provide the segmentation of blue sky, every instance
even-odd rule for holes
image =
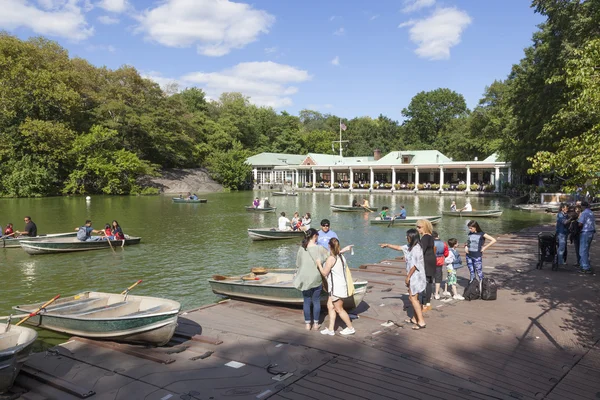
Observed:
[[[522,58],[524,48],[530,45],[532,34],[544,19],[534,13],[526,0],[389,0],[371,1],[257,0],[247,3],[224,0],[1,0],[0,28],[24,38],[42,35],[57,41],[73,55],[85,58],[95,65],[116,68],[125,64],[134,66],[144,75],[163,85],[175,82],[181,88],[196,86],[204,89],[211,99],[226,91],[239,91],[250,97],[255,104],[270,106],[296,114],[304,107],[345,117],[385,115],[401,121],[401,111],[418,92],[446,87],[464,95],[470,108],[475,107],[486,86],[507,76],[512,65]]]

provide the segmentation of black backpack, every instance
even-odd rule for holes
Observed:
[[[484,278],[482,282],[481,297],[482,300],[496,300],[497,298],[497,285],[494,279],[490,278]]]
[[[469,283],[466,287],[463,294],[464,299],[470,301],[479,299],[481,296],[481,287],[480,289],[481,284],[479,280],[475,278],[470,282]]]

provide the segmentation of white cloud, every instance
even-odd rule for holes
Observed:
[[[306,71],[291,66],[270,62],[247,62],[238,64],[232,68],[217,72],[195,72],[187,74],[180,79],[182,86],[199,86],[212,98],[218,98],[223,92],[239,92],[249,97],[251,102],[257,105],[277,108],[289,106],[293,103],[290,96],[298,92],[298,88],[290,84],[307,81],[312,78]]]
[[[308,104],[306,107],[306,109],[311,110],[330,109],[334,108],[333,107],[333,105],[328,103],[326,104]]]
[[[405,13],[409,13],[433,6],[435,4],[436,0],[405,0],[404,2],[405,6],[401,11]]]
[[[117,18],[116,18],[106,15],[102,15],[104,16],[100,16],[97,18],[100,23],[107,25],[117,24],[121,21]]]
[[[369,21],[373,21],[379,17],[381,15],[377,14],[376,15],[372,15],[369,19]]]
[[[338,18],[340,17],[334,15],[330,17],[329,20],[329,21],[333,21],[337,18]]]
[[[331,64],[335,66],[339,66],[340,64],[339,56],[335,56],[334,59],[331,60]]]
[[[275,52],[277,51],[277,47],[271,47],[269,48],[265,48],[264,50],[266,54],[270,54]]]
[[[156,71],[151,71],[146,73],[142,72],[141,76],[146,79],[149,79],[157,83],[163,90],[169,86],[175,84],[181,86],[181,82],[175,78],[163,77],[161,73]]]
[[[97,5],[101,8],[102,8],[107,11],[117,13],[121,13],[125,11],[129,6],[128,1],[126,0],[103,0]]]
[[[38,34],[42,35],[62,37],[76,41],[83,40],[94,34],[93,28],[89,27],[86,21],[81,9],[78,5],[78,0],[38,0],[39,8],[34,4],[30,2],[21,0],[2,0],[2,12],[0,12],[0,29],[12,30],[20,28],[27,28]]]
[[[340,28],[334,32],[334,35],[339,36],[341,36],[345,34],[345,29],[342,27]]]
[[[89,51],[107,51],[113,53],[117,50],[114,46],[110,45],[89,45],[85,48]]]
[[[409,34],[411,41],[417,44],[418,46],[415,52],[419,57],[435,60],[446,59],[450,58],[450,49],[460,43],[462,33],[472,21],[470,16],[464,11],[453,8],[441,8],[436,10],[429,16],[425,18],[417,20],[412,20],[399,25],[399,27],[403,27],[410,26]]]
[[[230,2],[229,0],[167,0],[158,6],[143,13],[138,19],[140,24],[137,30],[144,33],[146,37],[163,45],[171,47],[188,47],[196,44],[198,53],[209,56],[222,56],[229,53],[233,49],[239,49],[256,40],[261,33],[268,33],[269,28],[275,22],[275,17],[262,10],[256,10],[247,4]]]

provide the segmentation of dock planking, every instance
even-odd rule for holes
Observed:
[[[497,236],[499,242],[484,254],[485,274],[494,278],[500,285],[498,300],[490,302],[433,301],[433,309],[426,314],[427,329],[414,332],[404,321],[410,309],[406,294],[404,264],[398,257],[364,265],[353,271],[354,278],[370,280],[364,303],[352,312],[356,335],[331,337],[305,330],[300,309],[261,303],[230,300],[182,313],[174,340],[167,346],[160,348],[100,343],[75,338],[46,352],[33,355],[18,378],[13,393],[21,400],[101,398],[106,399],[323,399],[399,399],[590,399],[600,394],[600,359],[598,319],[595,312],[600,286],[595,276],[580,276],[571,267],[557,271],[537,270],[537,231],[552,231],[552,226]],[[459,286],[463,287],[469,275],[466,267],[459,270]],[[382,256],[394,257],[400,253],[382,250]],[[591,253],[600,256],[595,242]],[[322,323],[329,322],[324,311]]]

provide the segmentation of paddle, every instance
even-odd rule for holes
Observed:
[[[125,295],[128,294],[129,291],[139,284],[142,283],[142,280],[138,280],[137,282],[132,285],[122,292],[121,291],[121,295]]]
[[[258,274],[270,272],[285,272],[296,271],[296,268],[270,268],[258,267],[255,267],[251,268],[251,272]]]
[[[110,237],[107,236],[108,237],[106,237],[108,242],[110,247],[113,252],[113,253],[117,253],[116,252],[113,246],[112,245],[110,238]],[[106,235],[106,234],[105,232],[105,237]]]
[[[387,227],[389,228],[389,227],[393,225],[396,218],[396,215],[393,215],[392,218],[391,222],[389,223]]]
[[[373,210],[368,207],[364,206],[361,206],[362,208],[369,211],[370,212],[374,212]]]
[[[43,310],[49,305],[55,301],[59,298],[60,298],[60,294],[59,294],[44,304],[39,308],[35,311],[31,313],[27,316],[15,324],[15,326],[18,326],[25,322],[30,318],[37,315],[39,312]]]

